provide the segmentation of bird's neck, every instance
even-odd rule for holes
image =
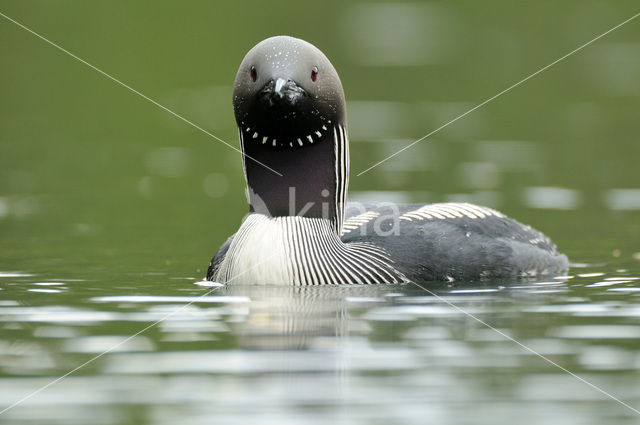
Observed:
[[[239,128],[247,188],[251,212],[265,215],[270,217],[295,216],[324,219],[331,223],[332,230],[339,235],[342,227],[349,174],[349,152],[346,128],[339,124],[328,124],[306,136],[288,141],[279,141],[262,135],[249,128]]]

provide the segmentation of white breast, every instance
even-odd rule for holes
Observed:
[[[384,250],[368,243],[343,243],[335,230],[335,226],[330,220],[294,216],[280,217],[269,217],[259,214],[250,214],[244,221],[232,241],[229,248],[214,277],[216,281],[234,284],[273,284],[296,285],[397,283],[405,282],[406,278],[394,268],[391,260]]]
[[[234,238],[214,280],[235,284],[290,284],[295,281],[294,270],[294,257],[291,251],[291,243],[289,235],[290,221],[298,217],[278,217],[272,218],[257,214],[250,214],[244,221]]]

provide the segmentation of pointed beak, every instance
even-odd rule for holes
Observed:
[[[268,81],[258,94],[259,97],[271,105],[280,104],[288,104],[292,105],[306,95],[306,93],[304,89],[296,84],[294,80],[278,77]]]
[[[274,92],[278,97],[282,98],[284,95],[283,90],[282,90],[285,86],[287,82],[288,81],[283,78],[277,78],[276,82],[275,80]]]

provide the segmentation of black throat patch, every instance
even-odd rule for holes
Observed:
[[[259,129],[248,128],[240,129],[241,142],[245,156],[244,161],[251,211],[274,217],[300,215],[298,216],[336,219],[336,178],[335,137],[334,128],[327,125],[326,130],[320,127],[317,133],[300,135],[292,139],[280,141],[270,136],[260,134]],[[251,159],[252,157],[281,174],[282,177]],[[305,136],[311,136],[311,140]]]

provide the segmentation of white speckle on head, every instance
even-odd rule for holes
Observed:
[[[268,138],[267,136],[264,136],[262,140],[262,143],[265,144],[267,142]]]
[[[251,130],[250,127],[247,127],[246,130],[248,132]]]
[[[323,136],[322,135],[320,131],[315,131],[315,134],[319,137]]]
[[[272,142],[272,146],[276,146],[276,139],[274,138]]]
[[[328,128],[324,125],[323,124],[322,129],[326,131],[327,129]]]
[[[313,143],[313,139],[311,135],[307,135],[307,139],[308,139],[310,143]]]
[[[293,143],[291,142],[289,144],[291,148],[293,145]]]
[[[254,132],[253,137],[253,139],[256,139],[258,137],[258,133],[256,132]]]
[[[303,146],[303,143],[301,139],[299,138],[298,137],[297,141],[300,146]]]

